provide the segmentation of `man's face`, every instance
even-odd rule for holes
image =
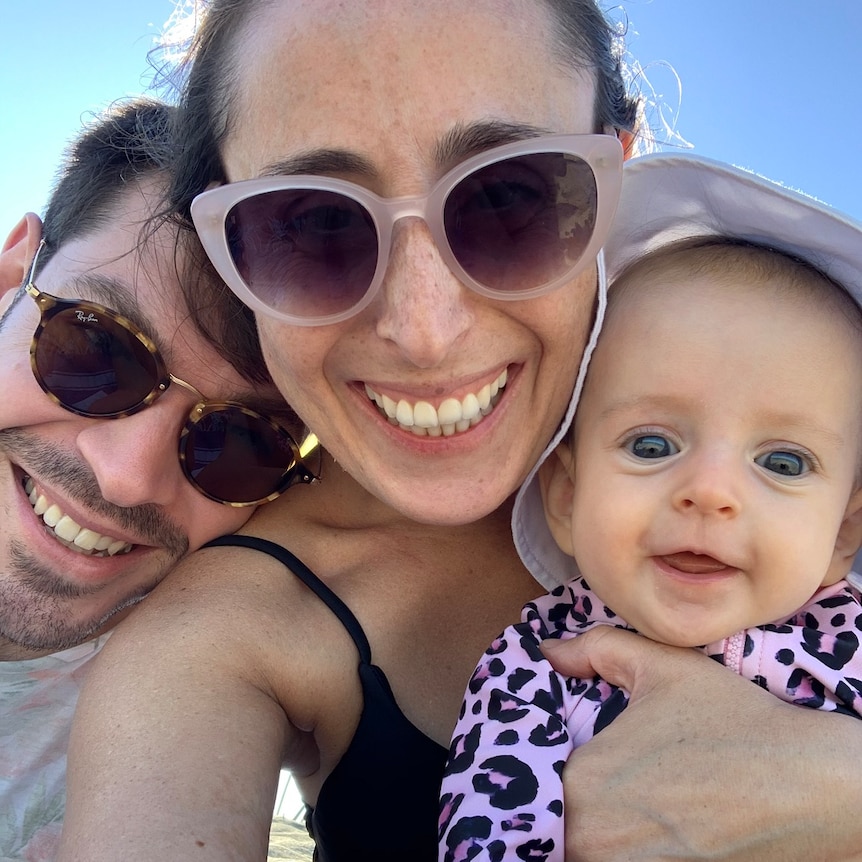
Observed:
[[[0,335],[0,536],[0,659],[31,657],[73,645],[118,620],[108,618],[144,597],[184,554],[216,536],[235,531],[248,519],[254,507],[234,508],[207,499],[188,482],[178,460],[178,437],[196,399],[190,392],[174,385],[149,408],[120,419],[80,418],[51,401],[38,385],[30,367],[29,349],[40,315],[34,300],[18,291],[30,254],[21,254],[21,242],[34,249],[32,225],[39,223],[30,216],[30,238],[7,243],[0,272],[0,313],[4,313]],[[176,272],[173,228],[163,226],[139,252],[140,229],[153,201],[133,186],[102,229],[62,246],[34,280],[39,289],[54,296],[94,301],[124,314],[156,342],[169,370],[211,399],[240,401],[265,413],[264,399],[210,347],[184,315]]]

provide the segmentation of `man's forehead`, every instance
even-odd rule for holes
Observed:
[[[168,332],[176,330],[177,322],[188,316],[178,312],[183,304],[178,269],[181,263],[181,251],[156,240],[142,237],[132,245],[127,230],[106,228],[87,237],[76,239],[59,249],[35,280],[40,289],[68,299],[78,298],[105,305],[126,317],[153,338],[162,350],[168,348],[162,342]]]

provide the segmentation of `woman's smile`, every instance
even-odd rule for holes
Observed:
[[[497,378],[462,397],[448,397],[438,401],[436,406],[427,400],[411,401],[405,398],[394,399],[382,391],[378,392],[366,383],[365,387],[366,393],[390,423],[419,436],[445,437],[464,432],[477,425],[493,411],[502,396],[501,392],[507,384],[508,368],[504,368]]]

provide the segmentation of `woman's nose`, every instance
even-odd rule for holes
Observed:
[[[411,217],[400,220],[395,229],[387,271],[376,303],[379,309],[376,326],[378,335],[396,344],[404,357],[418,368],[433,368],[444,360],[452,348],[474,323],[475,298],[471,291],[459,281],[443,261],[428,226],[423,220]]]

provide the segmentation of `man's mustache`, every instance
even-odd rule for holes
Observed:
[[[0,430],[0,449],[8,453],[17,462],[23,460],[44,477],[54,483],[75,500],[95,513],[117,524],[124,530],[142,538],[146,544],[164,548],[176,558],[188,551],[188,538],[165,514],[162,507],[156,504],[146,503],[128,507],[119,506],[104,499],[95,476],[87,466],[68,452],[61,451],[18,429]]]

